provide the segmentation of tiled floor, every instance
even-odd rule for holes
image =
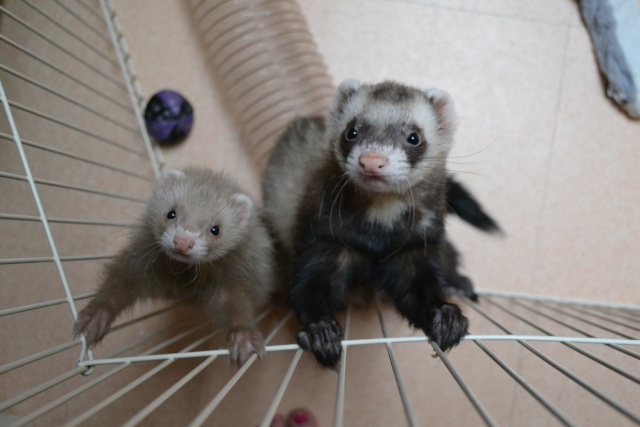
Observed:
[[[437,87],[450,91],[457,105],[460,126],[449,166],[498,220],[506,234],[500,238],[481,234],[452,218],[449,232],[463,254],[467,273],[473,278],[478,288],[615,302],[640,303],[636,278],[640,273],[640,214],[634,211],[640,204],[640,188],[636,168],[640,160],[640,123],[627,118],[604,94],[604,89],[576,1],[566,0],[526,2],[513,0],[469,1],[304,0],[300,3],[335,84],[348,77],[370,82],[392,79],[423,87]],[[197,162],[230,171],[258,194],[259,179],[251,170],[251,154],[239,149],[239,140],[199,45],[199,35],[192,23],[191,9],[183,2],[115,2],[145,94],[169,86],[181,91],[196,105],[197,126],[186,144],[164,152],[168,166]],[[141,18],[172,25],[135,26]]]

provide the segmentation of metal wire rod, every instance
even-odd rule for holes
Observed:
[[[640,340],[609,339],[605,338],[590,338],[566,336],[550,336],[528,335],[474,335],[466,335],[463,340],[507,341],[523,341],[546,342],[569,342],[591,344],[610,344],[631,345],[636,346],[640,345]],[[348,340],[343,341],[343,345],[348,347],[351,346],[361,345],[406,343],[415,342],[428,342],[427,336],[409,336],[407,337],[398,337]]]
[[[211,356],[202,362],[195,368],[187,374],[183,376],[180,380],[162,394],[146,407],[144,412],[139,412],[136,417],[128,421],[123,427],[136,425],[151,413],[167,399],[183,386],[196,376],[216,359],[217,359],[217,356]]]
[[[253,364],[257,358],[257,354],[252,354],[250,358],[240,367],[238,371],[231,379],[218,393],[210,403],[199,414],[189,425],[189,427],[196,427],[201,426],[224,398],[244,374]]]
[[[38,13],[44,18],[78,42],[82,44],[93,52],[113,65],[117,65],[117,62],[112,58],[100,50],[96,49],[94,45],[86,41],[86,40],[67,28],[67,27],[62,25],[56,20],[50,17],[49,14],[43,11],[35,5],[29,0],[24,0],[22,1]]]
[[[63,304],[67,303],[67,298],[62,298],[60,299],[53,300],[16,307],[13,308],[0,310],[0,317],[14,314],[22,312],[31,311],[39,309]],[[96,293],[89,293],[81,295],[72,298],[74,301],[78,301],[89,298],[93,297]]]
[[[143,355],[135,357],[136,356],[119,359],[114,358],[115,355],[108,356],[104,359],[99,359],[88,361],[80,361],[78,365],[85,366],[90,366],[108,364],[115,364],[130,360],[133,361],[145,361],[162,360],[170,358],[177,359],[186,357],[180,357],[181,355],[190,354],[194,354],[194,352],[190,352],[188,353],[177,353],[171,354],[171,357],[164,357],[164,355],[149,356]],[[168,306],[120,324],[111,328],[111,333],[137,323],[176,308],[181,305],[180,303],[176,303]],[[266,310],[257,318],[259,322],[268,314],[270,310]],[[220,350],[221,353],[214,351],[218,354],[228,354],[228,350]]]
[[[552,305],[543,305],[553,311],[564,315],[571,318],[606,331],[628,339],[635,339],[636,337],[629,335],[596,322],[591,321],[584,318],[568,312],[562,308]]]
[[[46,381],[12,398],[0,403],[0,413],[14,406],[39,394],[77,375],[86,370],[84,367],[78,367],[47,381]]]
[[[344,400],[346,376],[347,352],[348,347],[343,345],[341,357],[338,374],[337,389],[335,402],[333,426],[336,427],[342,427],[344,422]],[[351,316],[351,307],[348,305],[345,319],[344,332],[344,337],[343,342],[347,341],[349,336]]]
[[[135,318],[117,325],[111,328],[110,332],[112,333],[119,330],[147,319],[177,308],[179,304],[174,304],[168,306],[149,313],[145,315]],[[93,358],[88,349],[86,345],[83,345],[82,349],[78,358],[78,366],[87,366],[91,368],[93,367],[92,360],[93,362]],[[90,355],[89,360],[83,360],[86,353]],[[80,336],[82,337],[83,343],[85,338],[84,334]]]
[[[82,17],[76,13],[71,9],[65,5],[59,2],[59,0],[54,0],[58,5],[76,20],[80,23],[87,29],[94,33],[96,35],[102,40],[109,43],[110,39],[102,33],[97,30],[94,25],[88,22]]]
[[[118,373],[130,365],[130,363],[125,363],[116,367],[87,383],[69,392],[55,400],[24,417],[7,427],[21,427],[27,425],[32,421],[81,394],[87,390],[107,379]]]
[[[386,346],[398,390],[406,415],[408,424],[413,427],[418,425],[412,410],[412,406],[405,388],[404,384],[393,349],[391,344],[387,343]],[[376,309],[382,333],[386,339],[388,336],[383,317],[378,303],[376,303]]]
[[[146,406],[127,422],[124,426],[132,426],[136,425],[148,416],[158,407],[174,394],[212,362],[217,359],[217,355],[213,355],[206,359],[172,386]],[[180,353],[187,353],[200,346],[213,337],[220,333],[224,329],[220,328],[215,331],[204,336],[181,350]],[[261,322],[272,309],[267,309],[257,317],[257,322]],[[169,359],[170,363],[176,359]]]
[[[252,356],[240,367],[238,371],[222,388],[212,400],[198,415],[189,425],[189,427],[194,427],[201,426],[238,381],[257,359],[257,354],[252,354]],[[268,344],[289,320],[292,316],[293,312],[289,312],[275,327],[271,333],[265,338],[265,344]]]
[[[20,264],[43,263],[53,262],[55,263],[58,259],[62,262],[79,261],[88,261],[101,260],[108,259],[114,257],[111,255],[93,255],[91,256],[70,256],[66,257],[62,256],[54,257],[40,257],[26,258],[4,259],[0,259],[0,265],[15,265]]]
[[[159,372],[174,362],[176,359],[168,359],[158,365],[146,373],[129,383],[100,402],[87,411],[75,418],[65,425],[66,427],[75,426],[85,421],[103,409]],[[199,325],[171,339],[173,343],[205,327],[207,325]],[[193,345],[189,345],[181,350],[181,352],[185,352],[195,347]],[[216,333],[220,331],[210,334],[206,338],[208,339]],[[203,340],[199,340],[195,342],[200,342]]]
[[[64,425],[65,427],[70,426],[77,426],[127,393],[141,384],[148,379],[152,377],[174,362],[170,359],[161,363],[134,380],[133,380],[124,387],[109,396],[109,397],[98,402],[88,411],[75,418]]]
[[[618,402],[611,399],[594,387],[590,385],[568,370],[538,350],[528,344],[523,342],[522,344],[528,349],[548,364],[579,385],[584,389],[592,394],[636,423],[640,424],[640,417]]]
[[[99,0],[104,17],[120,66],[125,81],[127,92],[134,110],[134,115],[137,121],[142,139],[153,170],[156,178],[160,176],[160,165],[155,155],[160,153],[159,149],[154,150],[143,119],[144,115],[142,111],[142,101],[139,86],[136,86],[137,78],[133,69],[133,65],[127,59],[128,54],[125,40],[122,36],[118,19],[110,0]]]
[[[21,144],[34,148],[49,152],[86,163],[129,176],[147,181],[152,182],[153,178],[131,171],[80,156],[71,153],[64,150],[54,148],[43,145],[29,140],[23,139]],[[12,137],[4,133],[0,132],[0,138],[13,142]]]
[[[595,336],[584,331],[578,328],[540,311],[528,306],[515,302],[515,304],[529,311],[548,319],[553,321],[565,327],[575,331],[583,335],[591,338],[595,338]],[[619,347],[620,342],[616,342],[612,341],[605,343],[605,344],[614,349],[627,355],[635,358],[640,360],[640,354],[636,353],[625,348]],[[499,306],[498,304],[492,301],[488,301],[494,305]],[[502,309],[508,312],[508,310],[502,307]]]
[[[533,397],[541,404],[561,423],[566,426],[570,426],[574,425],[561,413],[561,411],[541,394],[523,378],[492,351],[487,348],[482,342],[478,340],[472,341],[479,347],[497,364]]]
[[[128,351],[140,346],[157,338],[164,334],[169,336],[174,337],[173,333],[180,330],[189,323],[190,319],[184,319],[182,320],[170,325],[164,329],[162,329],[154,333],[150,334],[131,342],[124,346],[112,352],[105,356],[107,358],[113,358],[121,355]],[[205,326],[203,325],[199,325],[198,329]]]
[[[146,200],[130,196],[122,195],[118,193],[114,193],[96,190],[89,188],[71,185],[55,181],[31,178],[35,184],[39,184],[76,191],[98,195],[112,198],[146,204]],[[0,178],[4,178],[27,182],[29,182],[29,178],[24,176],[4,172],[0,172]]]
[[[57,247],[53,238],[41,199],[26,156],[8,100],[1,80],[0,81],[0,99],[2,102],[10,129],[24,170],[26,174],[26,181],[28,182],[35,205],[42,224],[51,254],[58,273],[63,290],[70,309],[71,316],[74,321],[77,319],[77,313],[70,288],[58,252]],[[83,349],[86,349],[86,340],[82,336],[81,341]],[[93,358],[91,352],[87,352],[89,358]]]
[[[265,415],[259,427],[269,427],[271,424],[289,383],[296,369],[304,350],[298,349],[296,352],[288,369],[284,376],[281,384],[274,396],[274,398]]]
[[[563,342],[562,344],[566,346],[599,364],[616,373],[636,383],[636,384],[640,384],[640,378],[634,375],[629,372],[625,371],[610,363],[600,357],[577,346],[569,342]],[[532,322],[529,322],[524,319],[520,319],[531,326],[546,334],[551,335],[551,333],[545,330]]]
[[[70,15],[72,16],[86,28],[92,32],[102,40],[109,43],[109,38],[102,33],[97,30],[94,25],[89,22],[81,16],[76,13],[71,9],[63,4],[58,0],[53,0]],[[99,20],[100,23],[104,21]]]
[[[474,407],[487,426],[496,426],[495,422],[491,416],[466,383],[459,374],[453,365],[440,348],[437,343],[430,341],[430,343],[438,356],[443,362],[458,385]]]
[[[501,335],[468,335],[462,340],[505,341],[512,342],[517,341],[546,342],[571,342],[593,344],[607,344],[612,342],[612,340],[571,337],[516,335],[505,336]],[[187,358],[199,358],[208,357],[212,355],[228,355],[228,350],[224,349],[193,352],[186,354],[173,353],[169,354],[160,354],[146,357],[138,356],[134,356],[124,359],[96,359],[87,364],[101,365],[121,363],[125,361],[140,362],[162,360],[172,358],[180,359]],[[354,346],[405,343],[428,342],[428,337],[397,337],[395,338],[383,338],[369,339],[347,340],[342,340],[342,346],[346,348]],[[266,346],[265,351],[270,352],[295,351],[301,348],[296,344]],[[623,340],[613,340],[616,344],[639,346],[640,341]]]
[[[0,375],[15,369],[25,366],[29,364],[77,346],[81,344],[80,338],[72,341],[62,344],[29,356],[19,359],[7,364],[0,366]],[[146,319],[150,317],[164,312],[175,307],[169,307],[137,318],[112,328],[112,332]],[[119,351],[107,356],[108,359],[116,356],[131,348],[126,348],[123,350]],[[151,338],[151,335],[140,340],[134,345],[139,345]],[[85,368],[91,364],[87,363],[81,366]],[[181,325],[184,322],[180,322]]]
[[[81,340],[77,339],[51,348],[29,356],[19,359],[7,364],[0,366],[0,375],[1,375],[15,369],[25,366],[29,364],[48,357],[77,346],[81,344]]]
[[[602,358],[577,346],[570,342],[564,341],[560,341],[563,345],[577,352],[599,364],[640,385],[640,378],[633,375],[632,374],[613,365]],[[512,312],[505,307],[493,302],[494,305],[516,318],[547,335],[552,336],[553,334],[531,321]]]
[[[614,303],[609,303],[587,300],[576,299],[545,296],[535,295],[529,294],[490,290],[477,290],[477,294],[481,296],[493,296],[511,300],[513,299],[520,300],[555,302],[570,304],[576,304],[587,307],[607,309],[616,309],[631,310],[640,314],[640,306],[638,305]]]
[[[134,224],[108,222],[104,221],[98,221],[63,218],[57,218],[49,217],[48,220],[51,223],[66,224],[110,227],[125,228],[135,228]],[[26,215],[6,214],[0,213],[0,220],[10,220],[32,222],[40,222],[40,217]]]
[[[137,129],[131,127],[93,108],[50,87],[43,83],[37,81],[15,70],[0,64],[0,70],[1,70],[23,81],[41,89],[60,98],[67,102],[76,106],[116,126],[133,134],[137,134]]]
[[[163,403],[180,389],[209,365],[219,357],[214,355],[207,358],[187,374],[180,378],[181,379],[159,396],[125,423],[123,427],[128,426],[135,426],[149,415]],[[200,345],[205,341],[211,338],[215,334],[209,334],[197,344]],[[175,359],[170,359],[166,361],[170,363],[175,362]],[[186,348],[183,352],[189,351]],[[189,346],[189,348],[194,348],[194,346]]]
[[[103,71],[99,68],[91,64],[62,45],[56,42],[46,35],[17,16],[2,6],[0,6],[0,10],[5,16],[9,17],[24,27],[64,53],[75,60],[78,63],[89,69],[98,75],[112,83],[114,86],[124,91],[125,89],[121,82]]]
[[[605,395],[578,377],[544,354],[527,343],[519,340],[518,342],[528,350],[552,367],[580,386],[585,390],[592,394],[608,405],[627,417],[633,420],[637,423],[640,423],[640,418],[634,414],[621,404],[610,399]],[[473,309],[485,318],[508,334],[512,334],[510,330],[492,318],[474,305],[470,305]]]
[[[212,356],[224,356],[229,355],[228,349],[221,348],[221,349],[201,351],[194,351],[187,353],[179,353],[157,354],[145,356],[132,356],[124,358],[112,358],[96,359],[86,362],[81,362],[81,365],[86,366],[90,365],[92,366],[116,364],[127,362],[125,361],[137,362],[160,361],[168,359],[179,359],[200,358],[204,358]],[[281,351],[293,351],[299,349],[299,345],[293,344],[283,349],[284,346],[276,346]],[[266,351],[273,351],[271,347],[267,346]]]
[[[84,7],[86,11],[87,11],[98,20],[102,20],[103,19],[102,15],[98,12],[97,12],[90,6],[86,4],[86,2],[80,0],[76,0],[76,4],[77,3],[83,7]]]
[[[15,427],[22,426],[63,404],[90,388],[96,385],[110,377],[120,372],[132,364],[130,362],[126,362],[119,365],[102,375],[55,400],[33,412],[26,417],[19,420],[16,424],[13,424],[9,427]],[[188,334],[204,327],[206,325],[199,325],[184,333],[173,337],[157,345],[142,354],[150,354],[159,350],[181,339]],[[86,367],[80,366],[76,369],[86,370]]]
[[[640,316],[627,315],[627,314],[621,312],[621,310],[608,310],[600,308],[596,308],[598,309],[594,311],[605,313],[607,317],[608,316],[614,318],[616,318],[627,321],[627,322],[631,322],[640,324]]]
[[[108,22],[112,23],[114,32],[111,34],[114,45],[117,52],[121,52],[122,56],[122,62],[125,66],[125,79],[130,82],[133,88],[133,93],[135,96],[135,100],[134,104],[144,110],[146,103],[143,95],[138,77],[135,71],[134,65],[131,59],[131,55],[118,17],[115,11],[112,1],[106,0],[107,12],[109,17]],[[158,153],[162,153],[157,145]]]
[[[0,34],[0,41],[4,42],[51,69],[64,76],[70,80],[102,98],[103,99],[129,113],[133,113],[131,106],[121,102],[117,99],[108,94],[98,90],[91,85],[79,79],[73,75],[65,71],[53,64],[49,61],[34,53],[28,49],[9,39],[2,34]]]
[[[77,132],[90,137],[114,147],[139,156],[143,157],[144,153],[113,140],[102,135],[76,125],[64,120],[62,120],[50,115],[13,101],[8,101],[9,105],[12,107],[59,125],[60,125]]]

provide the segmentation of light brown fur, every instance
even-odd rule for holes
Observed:
[[[123,310],[144,299],[161,299],[192,303],[198,306],[208,318],[215,319],[226,327],[231,363],[242,364],[253,353],[264,356],[263,338],[256,328],[256,311],[267,302],[273,289],[273,257],[270,239],[253,202],[239,187],[228,179],[206,169],[190,168],[183,171],[167,171],[157,182],[148,203],[143,220],[136,228],[130,242],[105,267],[102,282],[95,297],[80,314],[74,328],[74,335],[85,334],[89,346],[99,343],[108,332],[112,323]],[[193,239],[193,248],[184,253],[176,245],[174,237],[181,233]],[[217,236],[211,232],[213,226],[217,226]]]

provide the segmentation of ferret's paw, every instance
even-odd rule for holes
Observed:
[[[100,342],[109,331],[112,323],[116,319],[112,311],[102,306],[91,304],[81,311],[75,324],[73,330],[74,338],[84,333],[88,345],[92,346]]]
[[[265,356],[265,348],[263,338],[260,332],[254,328],[244,328],[229,331],[228,342],[228,347],[230,355],[230,360],[233,365],[241,366],[254,352],[262,360]]]
[[[467,334],[469,323],[468,319],[463,315],[459,307],[453,304],[446,303],[434,311],[433,317],[431,322],[430,331],[425,331],[431,340],[435,342],[444,351],[446,351],[459,343],[462,338]]]
[[[335,369],[340,360],[342,350],[341,341],[341,328],[337,321],[333,319],[325,319],[320,321],[307,323],[301,327],[297,334],[297,343],[304,349],[313,353],[317,361],[323,366]]]

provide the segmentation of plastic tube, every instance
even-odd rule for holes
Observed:
[[[192,0],[192,7],[202,35],[203,43],[221,90],[226,98],[229,110],[239,129],[242,140],[248,146],[261,169],[278,136],[296,116],[324,115],[334,90],[330,76],[313,40],[299,6],[295,0]]]

